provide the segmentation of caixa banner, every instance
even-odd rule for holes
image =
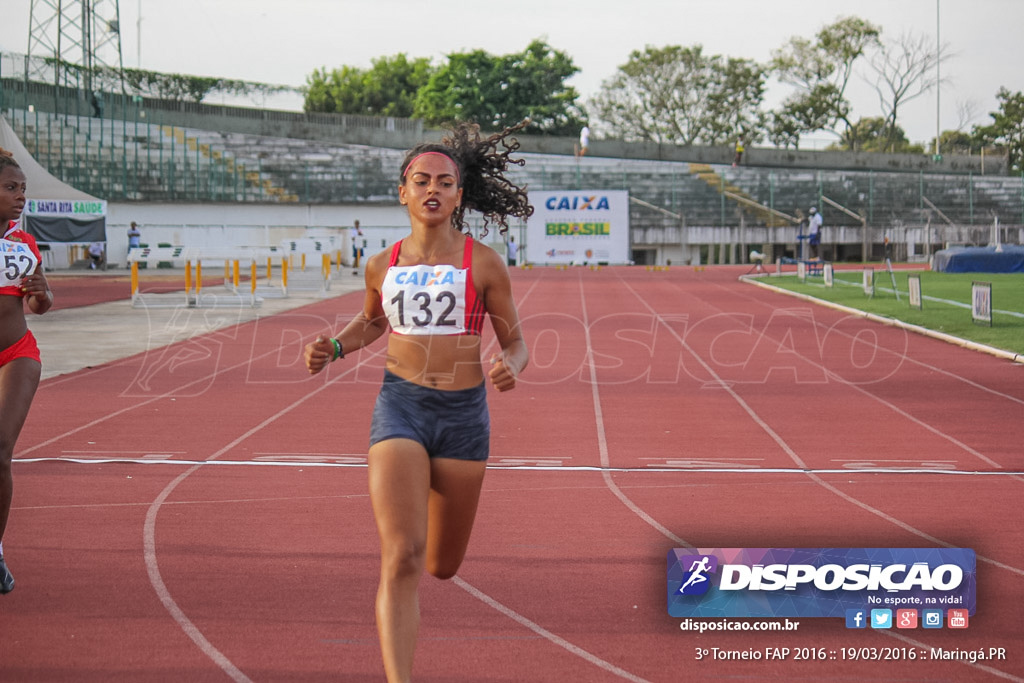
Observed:
[[[667,585],[668,613],[674,617],[844,617],[848,610],[895,609],[965,609],[973,616],[976,608],[976,558],[974,550],[954,548],[741,548],[677,549],[668,552]]]

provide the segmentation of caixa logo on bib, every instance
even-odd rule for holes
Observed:
[[[968,549],[930,548],[717,548],[710,549],[674,549],[668,552],[667,586],[668,612],[673,617],[814,617],[843,615],[847,609],[898,608],[959,608],[975,614],[975,551]]]

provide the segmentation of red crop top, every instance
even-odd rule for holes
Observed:
[[[472,275],[472,262],[473,240],[467,234],[461,268],[447,264],[437,265],[396,266],[402,242],[396,243],[392,250],[389,266],[381,288],[382,304],[393,333],[408,335],[481,335],[485,311],[482,300],[478,298]]]
[[[12,222],[0,241],[0,256],[3,260],[0,264],[0,295],[24,296],[21,288],[22,282],[25,277],[34,273],[41,260],[40,252],[33,237],[27,233],[15,227],[16,224]]]

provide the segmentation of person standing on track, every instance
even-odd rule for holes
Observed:
[[[389,329],[385,375],[372,417],[368,463],[370,497],[381,545],[381,572],[376,601],[376,620],[386,678],[392,683],[410,681],[419,623],[418,586],[424,569],[440,580],[455,576],[467,550],[489,454],[489,419],[484,375],[500,393],[512,389],[528,360],[506,264],[498,253],[466,234],[465,210],[481,212],[487,225],[495,224],[505,234],[509,217],[525,218],[533,213],[525,191],[503,177],[508,165],[524,163],[508,158],[520,145],[509,137],[527,122],[482,139],[476,125],[464,123],[454,126],[442,143],[421,143],[406,154],[400,170],[399,201],[407,207],[412,232],[391,248],[369,258],[365,270],[366,294],[363,309],[336,337],[321,336],[305,347],[304,359],[311,375],[322,371],[327,364],[375,341]],[[486,312],[500,348],[483,367],[481,333]]]
[[[51,309],[53,298],[41,265],[41,255],[33,237],[16,228],[16,221],[20,218],[26,202],[26,176],[12,154],[0,148],[0,225],[5,230],[0,242],[5,266],[0,273],[0,393],[0,595],[14,590],[14,579],[4,560],[3,539],[12,503],[13,489],[12,462],[14,447],[23,426],[40,380],[41,370],[40,353],[34,337],[27,327],[24,306],[37,315]]]

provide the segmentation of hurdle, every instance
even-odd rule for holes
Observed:
[[[254,263],[258,263],[262,267],[265,263],[265,281],[260,284],[255,276],[253,280],[255,284],[254,295],[257,291],[262,296],[272,298],[284,298],[288,297],[289,263],[289,257],[281,247],[277,246],[252,247]],[[275,284],[274,277],[274,267],[275,261],[279,263],[281,272],[280,283]]]
[[[288,264],[294,269],[290,271],[290,282],[286,284],[295,291],[315,292],[319,296],[324,297],[329,293],[332,271],[329,253],[333,250],[338,252],[340,266],[340,251],[334,245],[335,237],[307,238],[296,240],[286,240],[281,243],[281,247],[288,255]],[[320,265],[318,270],[307,269],[311,260],[319,257]]]
[[[145,307],[149,308],[191,306],[194,304],[191,294],[191,251],[183,246],[172,246],[170,247],[145,247],[131,250],[128,256],[131,272],[131,307]],[[186,267],[184,292],[160,293],[145,293],[140,291],[139,263],[145,263],[149,271],[149,264],[168,262],[175,268]]]
[[[195,263],[195,281],[192,299],[192,306],[204,308],[237,307],[244,304],[253,307],[261,306],[263,300],[256,296],[256,279],[255,268],[256,258],[253,249],[244,247],[204,247],[195,249],[191,256]],[[224,271],[223,288],[227,294],[202,292],[204,287],[202,272],[203,263],[214,265],[222,260]],[[242,264],[249,264],[252,275],[248,293],[243,293],[240,281]],[[191,261],[186,263],[186,281],[187,287],[191,277]]]

